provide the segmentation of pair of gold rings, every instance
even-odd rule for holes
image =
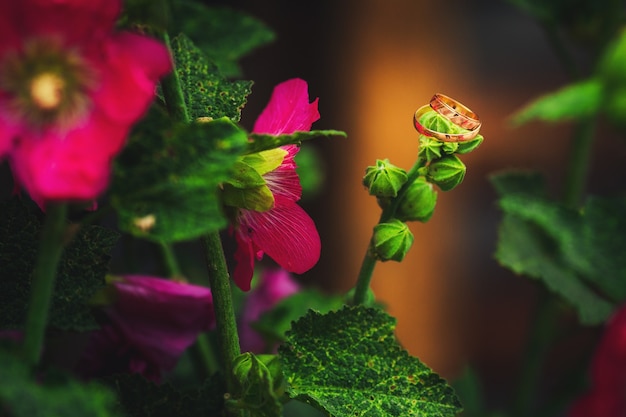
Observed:
[[[429,104],[421,107],[415,112],[414,119],[414,125],[417,131],[423,135],[433,137],[442,141],[449,142],[458,142],[471,140],[476,137],[481,127],[481,123],[478,115],[467,107],[455,100],[445,95],[437,93],[431,99]],[[420,120],[423,115],[431,110],[435,111],[452,123],[467,131],[466,132],[454,133],[439,132],[428,128],[421,124]]]

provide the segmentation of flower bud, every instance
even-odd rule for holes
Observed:
[[[462,161],[455,155],[447,155],[432,162],[428,167],[426,178],[429,182],[436,184],[443,191],[447,191],[451,190],[461,183],[465,176],[466,168]]]
[[[442,152],[441,148],[444,143],[428,136],[420,135],[419,142],[419,153],[425,157],[428,162],[439,158],[442,156]]]
[[[409,187],[400,204],[396,212],[396,217],[403,221],[416,221],[425,222],[429,220],[434,212],[437,199],[437,193],[433,188],[432,184],[428,183],[424,177],[418,177],[416,181]]]
[[[398,219],[394,219],[386,223],[380,223],[374,227],[373,245],[371,249],[375,257],[379,260],[384,261],[393,260],[398,262],[402,261],[413,243],[414,237],[406,224]]]
[[[461,142],[457,142],[458,147],[455,153],[460,154],[466,154],[472,151],[478,147],[484,140],[483,136],[479,134],[473,139],[466,141]]]
[[[395,197],[398,191],[406,181],[407,179],[406,171],[389,163],[388,159],[376,161],[376,166],[371,166],[367,167],[365,175],[363,179],[363,184],[368,188],[369,194],[378,197]]]

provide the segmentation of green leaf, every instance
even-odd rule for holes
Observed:
[[[251,141],[248,143],[248,147],[245,153],[249,154],[271,149],[290,144],[295,144],[300,145],[302,141],[320,137],[330,137],[332,136],[347,137],[346,133],[342,131],[332,130],[314,130],[310,131],[297,131],[291,134],[277,136],[273,135],[252,133],[250,136]]]
[[[381,310],[357,305],[323,315],[312,311],[296,322],[287,336],[287,343],[280,347],[279,351],[288,385],[288,392],[291,397],[315,406],[335,417],[345,417],[358,415],[362,417],[405,416],[439,417],[452,416],[461,411],[461,406],[452,388],[440,377],[416,358],[410,356],[400,346],[394,335],[395,320]]]
[[[516,273],[539,279],[552,291],[558,294],[575,307],[583,324],[592,325],[603,323],[611,313],[614,307],[612,303],[598,295],[588,286],[581,279],[573,268],[569,266],[558,249],[554,240],[549,236],[537,225],[510,214],[505,214],[499,228],[499,236],[496,257],[499,263]]]
[[[251,51],[274,40],[276,35],[261,21],[240,11],[223,7],[209,7],[199,1],[181,0],[172,3],[173,13],[175,17],[172,22],[173,26],[171,33],[183,33],[190,37],[193,41],[219,68],[221,73],[229,77],[238,77],[241,73],[237,61]]]
[[[19,359],[0,349],[0,407],[3,416],[18,417],[82,417],[87,416],[110,417],[119,417],[123,415],[117,412],[115,397],[112,392],[105,387],[93,382],[80,382],[67,378],[56,377],[54,381],[40,377],[36,380],[30,378],[31,371]]]
[[[172,241],[189,240],[209,232],[225,227],[227,222],[223,214],[218,196],[218,185],[230,177],[232,168],[247,143],[247,134],[226,118],[218,119],[210,122],[179,125],[170,125],[168,118],[162,117],[156,111],[144,123],[123,152],[117,159],[111,191],[111,203],[118,212],[120,228],[135,235],[157,241]]]
[[[118,233],[100,226],[89,226],[81,229],[65,249],[59,264],[50,316],[50,325],[59,329],[83,331],[98,328],[88,303],[95,292],[104,286],[104,278],[107,272],[110,258],[109,254],[118,239]],[[2,270],[0,277],[0,292],[3,296],[3,301],[0,305],[0,328],[18,328],[24,323],[27,308],[30,297],[31,279],[37,253],[39,234],[43,223],[35,212],[18,198],[14,197],[0,205],[0,263]]]
[[[302,189],[302,198],[307,199],[312,197],[321,191],[325,176],[323,161],[322,156],[314,147],[306,146],[302,146],[295,157],[297,174],[299,176]]]
[[[590,117],[597,113],[602,103],[604,95],[602,82],[596,79],[590,79],[584,81],[569,85],[555,92],[539,98],[530,103],[513,115],[512,122],[516,125],[520,125],[532,120],[540,120],[548,122],[554,122],[564,120],[585,119]]]
[[[172,49],[177,72],[179,77],[190,117],[194,120],[203,117],[209,117],[215,119],[226,117],[237,123],[240,119],[241,111],[251,91],[252,81],[229,81],[221,75],[215,64],[211,63],[205,55],[182,33],[172,40]]]
[[[598,324],[606,319],[616,304],[626,300],[626,288],[623,284],[626,277],[626,220],[623,215],[626,208],[626,198],[590,198],[581,210],[574,210],[549,200],[545,196],[545,188],[543,180],[539,175],[510,173],[493,177],[492,181],[501,197],[499,203],[505,214],[500,229],[496,257],[500,263],[517,273],[540,279],[552,290],[559,294],[577,309],[582,322],[586,324]]]
[[[291,326],[292,322],[303,316],[310,310],[312,310],[323,313],[338,309],[343,306],[343,299],[339,296],[326,295],[314,289],[305,289],[283,299],[270,310],[261,315],[258,321],[252,324],[252,327],[262,335],[269,345],[285,341],[285,335]]]

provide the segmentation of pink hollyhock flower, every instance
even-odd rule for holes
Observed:
[[[288,271],[296,273],[304,273],[314,266],[319,259],[321,247],[319,235],[313,221],[296,202],[300,199],[302,191],[294,159],[299,149],[295,144],[281,147],[286,153],[282,162],[277,168],[262,175],[274,198],[274,205],[270,210],[263,212],[244,209],[239,210],[235,235],[238,247],[235,256],[236,265],[232,276],[239,288],[248,292],[253,274],[255,258],[259,260],[266,254]],[[319,120],[318,99],[309,104],[308,84],[302,79],[291,79],[276,86],[268,104],[255,122],[253,133],[277,135],[293,133],[297,131],[310,131],[313,122]]]
[[[123,147],[130,128],[144,113],[155,95],[157,80],[172,69],[172,61],[166,47],[153,39],[133,33],[113,30],[121,9],[121,0],[23,0],[0,2],[0,158],[8,157],[17,182],[38,202],[49,200],[92,200],[107,187],[112,157]]]
[[[591,367],[591,388],[586,394],[575,402],[569,412],[568,417],[621,417],[626,416],[626,305],[621,307],[609,321],[592,360]]]
[[[267,344],[259,334],[250,325],[258,320],[262,314],[268,311],[284,298],[296,293],[300,290],[300,286],[293,279],[289,272],[281,268],[275,268],[273,269],[264,269],[260,276],[258,284],[252,290],[245,300],[245,304],[239,322],[239,331],[241,350],[245,352],[264,353],[268,348]]]
[[[110,286],[113,303],[103,309],[107,322],[101,329],[93,334],[85,355],[78,365],[78,372],[85,376],[97,376],[103,373],[125,372],[140,373],[148,378],[158,381],[163,372],[173,369],[182,353],[194,342],[200,332],[207,331],[215,324],[211,291],[204,287],[160,278],[130,275],[119,278],[112,282]]]

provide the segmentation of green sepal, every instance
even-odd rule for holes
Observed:
[[[407,175],[405,170],[390,163],[388,159],[383,160],[377,160],[375,166],[369,166],[366,168],[365,175],[362,181],[363,185],[368,188],[369,194],[378,197],[395,197],[400,189],[407,180]]]
[[[419,154],[425,157],[428,162],[441,158],[442,154],[442,150],[443,142],[428,136],[420,135],[419,140]]]
[[[231,171],[231,175],[225,182],[236,188],[244,189],[246,188],[262,186],[266,183],[261,174],[253,167],[242,159],[234,161],[233,168]]]
[[[475,138],[467,141],[456,142],[457,148],[454,153],[461,154],[466,154],[471,152],[480,146],[484,140],[484,138],[482,135],[478,134]]]
[[[290,144],[300,145],[303,141],[313,139],[319,137],[347,137],[346,132],[335,130],[313,130],[311,131],[297,131],[290,134],[276,135],[253,133],[250,134],[250,140],[247,149],[244,153],[249,154],[271,149]]]
[[[243,156],[242,161],[255,169],[254,170],[261,175],[263,175],[279,167],[287,154],[286,150],[278,148],[275,148]]]
[[[447,155],[434,161],[430,165],[429,163],[426,178],[428,181],[438,186],[443,191],[448,191],[453,189],[463,181],[466,172],[466,168],[462,161],[455,155]]]
[[[433,185],[426,181],[425,177],[418,177],[410,186],[404,194],[396,212],[396,217],[402,221],[414,221],[427,222],[432,216],[435,209],[437,198],[437,192],[433,189]]]
[[[257,356],[247,351],[236,358],[233,365],[233,373],[239,385],[239,391],[226,401],[226,408],[233,410],[247,410],[250,416],[259,417],[274,417],[282,414],[282,406],[281,399],[285,391],[284,379],[278,357],[274,355],[261,355]]]
[[[223,203],[228,206],[257,211],[258,212],[264,212],[270,210],[274,205],[274,197],[267,185],[255,186],[244,188],[238,188],[226,183],[223,186],[221,195]]]
[[[278,348],[281,359],[290,397],[314,406],[331,416],[340,417],[368,416],[377,417],[416,416],[423,417],[452,417],[461,411],[461,405],[452,388],[440,377],[417,358],[411,356],[399,344],[394,333],[396,320],[380,309],[361,306],[347,307],[325,314],[312,311],[294,323],[288,334],[286,343]]]
[[[377,224],[374,228],[372,244],[370,249],[375,258],[383,262],[391,260],[401,262],[411,247],[414,240],[413,234],[405,223],[397,219],[393,219],[388,222]]]

